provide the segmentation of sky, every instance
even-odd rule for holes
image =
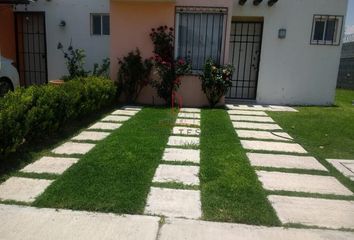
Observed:
[[[349,4],[348,9],[346,23],[346,34],[354,34],[354,0],[349,0]]]

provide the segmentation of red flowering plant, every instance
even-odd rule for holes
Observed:
[[[159,80],[153,80],[151,84],[157,91],[158,96],[164,99],[166,103],[170,103],[173,93],[179,89],[181,83],[179,77],[183,75],[187,74],[191,72],[191,65],[189,59],[175,59],[174,54],[174,29],[166,26],[161,26],[156,29],[153,28],[150,34],[151,39],[154,45],[154,51],[155,56],[151,58],[153,62],[155,68],[160,78]]]

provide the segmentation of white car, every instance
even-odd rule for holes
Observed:
[[[0,55],[0,97],[4,96],[7,92],[14,90],[15,88],[19,86],[19,75],[17,69],[12,65],[13,61],[4,57]]]

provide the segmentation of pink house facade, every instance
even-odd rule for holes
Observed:
[[[207,58],[212,58],[216,61],[223,64],[229,63],[235,66],[232,86],[222,102],[249,101],[265,104],[316,105],[328,105],[333,103],[335,93],[336,79],[338,71],[344,22],[347,6],[347,0],[225,0],[110,0],[110,41],[111,79],[116,80],[118,69],[117,58],[121,58],[134,49],[139,48],[144,58],[152,57],[153,46],[149,36],[151,29],[163,25],[175,27],[175,57],[191,57],[194,75],[184,76],[178,94],[182,97],[184,106],[202,106],[207,105],[207,100],[201,89],[201,83],[197,75]],[[146,86],[138,99],[138,103],[149,104],[162,104],[154,89]]]

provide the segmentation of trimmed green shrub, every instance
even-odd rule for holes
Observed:
[[[116,88],[112,81],[104,78],[96,77],[90,77],[86,78],[78,78],[59,86],[48,85],[42,86],[33,86],[26,89],[20,88],[6,95],[0,102],[0,155],[5,155],[17,149],[22,143],[31,141],[33,139],[47,136],[55,132],[68,121],[79,118],[96,111],[103,107],[110,105],[115,98]]]

